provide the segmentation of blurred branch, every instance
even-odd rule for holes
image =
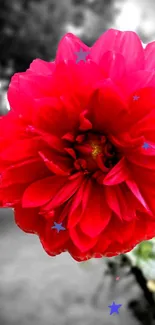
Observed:
[[[123,266],[123,268],[127,266],[129,267],[129,273],[133,275],[137,283],[141,289],[143,293],[145,298],[149,305],[152,311],[153,312],[155,308],[155,302],[153,293],[149,291],[148,287],[147,286],[147,281],[142,272],[138,267],[134,266],[131,265],[131,262],[129,258],[125,255],[120,255],[122,256],[118,256],[118,259],[113,261],[109,260],[107,264],[108,264],[108,273],[111,274],[114,279],[115,279],[116,275],[120,273],[119,269],[120,270]],[[104,276],[105,278],[104,272],[102,276],[102,277],[96,289],[96,290],[91,298],[91,305],[95,306],[96,307],[97,306],[100,295],[102,293],[104,285]],[[113,283],[112,286],[113,288]]]
[[[155,308],[155,302],[154,297],[152,293],[152,292],[149,291],[147,287],[147,282],[140,269],[136,267],[131,267],[131,272],[134,276],[136,280],[136,281],[139,285],[142,290],[145,297],[150,306],[153,306],[151,307]]]

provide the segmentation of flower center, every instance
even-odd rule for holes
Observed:
[[[93,159],[96,159],[96,156],[101,153],[102,153],[102,146],[94,142],[91,143],[92,149],[92,155]]]
[[[97,171],[98,170],[100,170],[105,173],[109,172],[110,169],[119,161],[120,157],[120,156],[116,151],[115,147],[111,144],[108,138],[104,135],[99,135],[94,133],[88,132],[87,133],[81,134],[77,136],[74,146],[74,149],[76,153],[76,157],[77,157],[74,163],[74,167],[78,170],[82,170],[89,173],[93,173]]]

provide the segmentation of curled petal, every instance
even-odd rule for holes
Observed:
[[[92,123],[84,116],[86,115],[88,111],[85,111],[81,113],[80,116],[80,125],[79,130],[82,131],[87,131],[91,129],[92,129]]]
[[[120,160],[111,170],[104,179],[103,182],[104,185],[115,185],[123,182],[129,178],[129,173],[126,167],[125,159],[124,158]]]
[[[76,60],[76,57],[75,52],[79,51],[80,49],[81,48],[86,51],[89,51],[89,47],[84,44],[78,37],[70,33],[67,33],[61,40],[59,44],[56,56],[56,63],[59,63],[60,61],[67,60]]]

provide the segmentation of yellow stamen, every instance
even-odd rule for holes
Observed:
[[[91,143],[92,149],[92,155],[93,159],[96,159],[96,156],[102,152],[102,147],[98,144],[93,142]]]

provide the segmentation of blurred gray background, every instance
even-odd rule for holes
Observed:
[[[152,293],[146,287],[145,278],[127,262],[124,255],[118,263],[112,259],[98,259],[85,263],[77,263],[66,253],[54,258],[49,257],[43,250],[36,236],[25,234],[14,223],[12,209],[1,209],[0,214],[0,325],[113,325],[117,324],[122,325],[155,324],[155,305]],[[155,0],[145,0],[113,0],[7,0],[0,0],[0,115],[6,114],[9,108],[6,98],[6,92],[11,76],[16,72],[25,71],[33,59],[38,57],[49,61],[54,59],[57,45],[61,37],[67,32],[71,32],[77,35],[89,46],[108,28],[117,28],[121,30],[133,30],[139,33],[144,44],[155,39]],[[119,311],[119,315],[109,315],[109,307],[113,301],[122,305]],[[119,275],[119,280],[115,279]]]

